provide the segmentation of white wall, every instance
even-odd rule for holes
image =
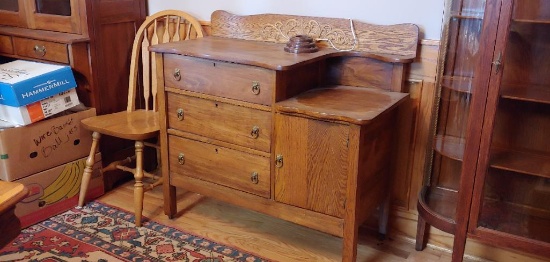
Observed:
[[[210,21],[210,16],[213,11],[221,9],[239,15],[270,13],[325,17],[348,18],[368,23],[381,24],[415,23],[420,27],[420,39],[440,39],[440,34],[443,11],[443,0],[317,0],[148,0],[149,14],[166,9],[177,9],[185,11],[203,21]]]

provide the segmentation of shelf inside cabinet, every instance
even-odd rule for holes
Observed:
[[[492,155],[490,165],[493,168],[536,176],[550,178],[550,156],[532,152],[524,152],[501,149],[494,149]]]
[[[532,19],[513,19],[512,21],[517,23],[521,23],[538,24],[546,24],[550,25],[550,20],[546,20]]]
[[[550,86],[534,85],[525,86],[519,85],[509,85],[503,84],[502,86],[501,97],[508,99],[525,101],[539,103],[550,104]]]
[[[440,154],[455,160],[462,161],[463,159],[465,143],[465,139],[463,138],[451,136],[441,135],[436,135],[434,141],[434,150]]]
[[[417,208],[421,216],[430,224],[435,226],[441,230],[448,233],[453,233],[456,225],[455,219],[456,209],[458,198],[458,192],[456,191],[444,189],[438,187],[424,186],[421,191],[419,196]]]
[[[458,92],[463,93],[471,94],[472,82],[472,78],[470,77],[445,76],[444,76],[443,76],[441,80],[441,85],[445,87]]]
[[[483,19],[484,15],[484,13],[483,11],[471,10],[463,10],[459,12],[456,11],[452,12],[450,16],[451,18],[460,19]]]

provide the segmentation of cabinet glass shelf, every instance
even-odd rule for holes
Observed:
[[[550,104],[550,86],[535,85],[531,85],[527,88],[521,85],[509,85],[503,84],[502,86],[501,97],[508,99],[524,101],[547,104]]]

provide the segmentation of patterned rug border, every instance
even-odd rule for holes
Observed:
[[[123,261],[189,261],[216,262],[227,261],[250,262],[269,262],[270,260],[251,252],[207,238],[196,235],[176,226],[167,225],[148,217],[143,217],[142,227],[136,227],[134,223],[135,219],[134,213],[122,208],[105,203],[99,200],[93,200],[81,208],[74,207],[57,215],[23,229],[20,235],[8,245],[0,250],[0,257],[9,261],[66,261],[69,257],[71,261],[92,261],[86,259],[94,257],[98,261],[118,260]]]
[[[169,232],[178,231],[191,237],[183,240],[195,244],[199,248],[205,248],[203,245],[196,244],[196,242],[190,240],[204,240],[210,242],[210,245],[206,248],[220,253],[226,253],[222,250],[227,249],[232,250],[230,256],[236,255],[238,252],[245,256],[240,258],[243,261],[249,261],[245,259],[255,257],[258,259],[252,261],[274,262],[256,253],[241,249],[228,244],[224,244],[206,237],[198,236],[191,233],[184,229],[173,226],[169,226],[146,216],[142,216],[142,227],[146,227],[151,230],[162,232],[159,228],[167,228],[171,230]],[[104,202],[97,199],[86,204],[85,207],[95,210],[100,210],[94,204],[99,204],[119,212],[113,214],[106,212],[100,212],[114,218],[122,219],[128,222],[135,223],[135,217],[133,212]],[[173,238],[173,235],[167,235],[171,238],[178,241],[183,239]],[[158,227],[158,230],[153,228]]]

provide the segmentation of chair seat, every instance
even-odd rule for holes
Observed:
[[[130,140],[143,140],[157,136],[159,131],[158,112],[142,110],[138,110],[130,112],[126,111],[87,118],[82,120],[81,123],[83,127],[89,130],[98,132],[107,135]]]

